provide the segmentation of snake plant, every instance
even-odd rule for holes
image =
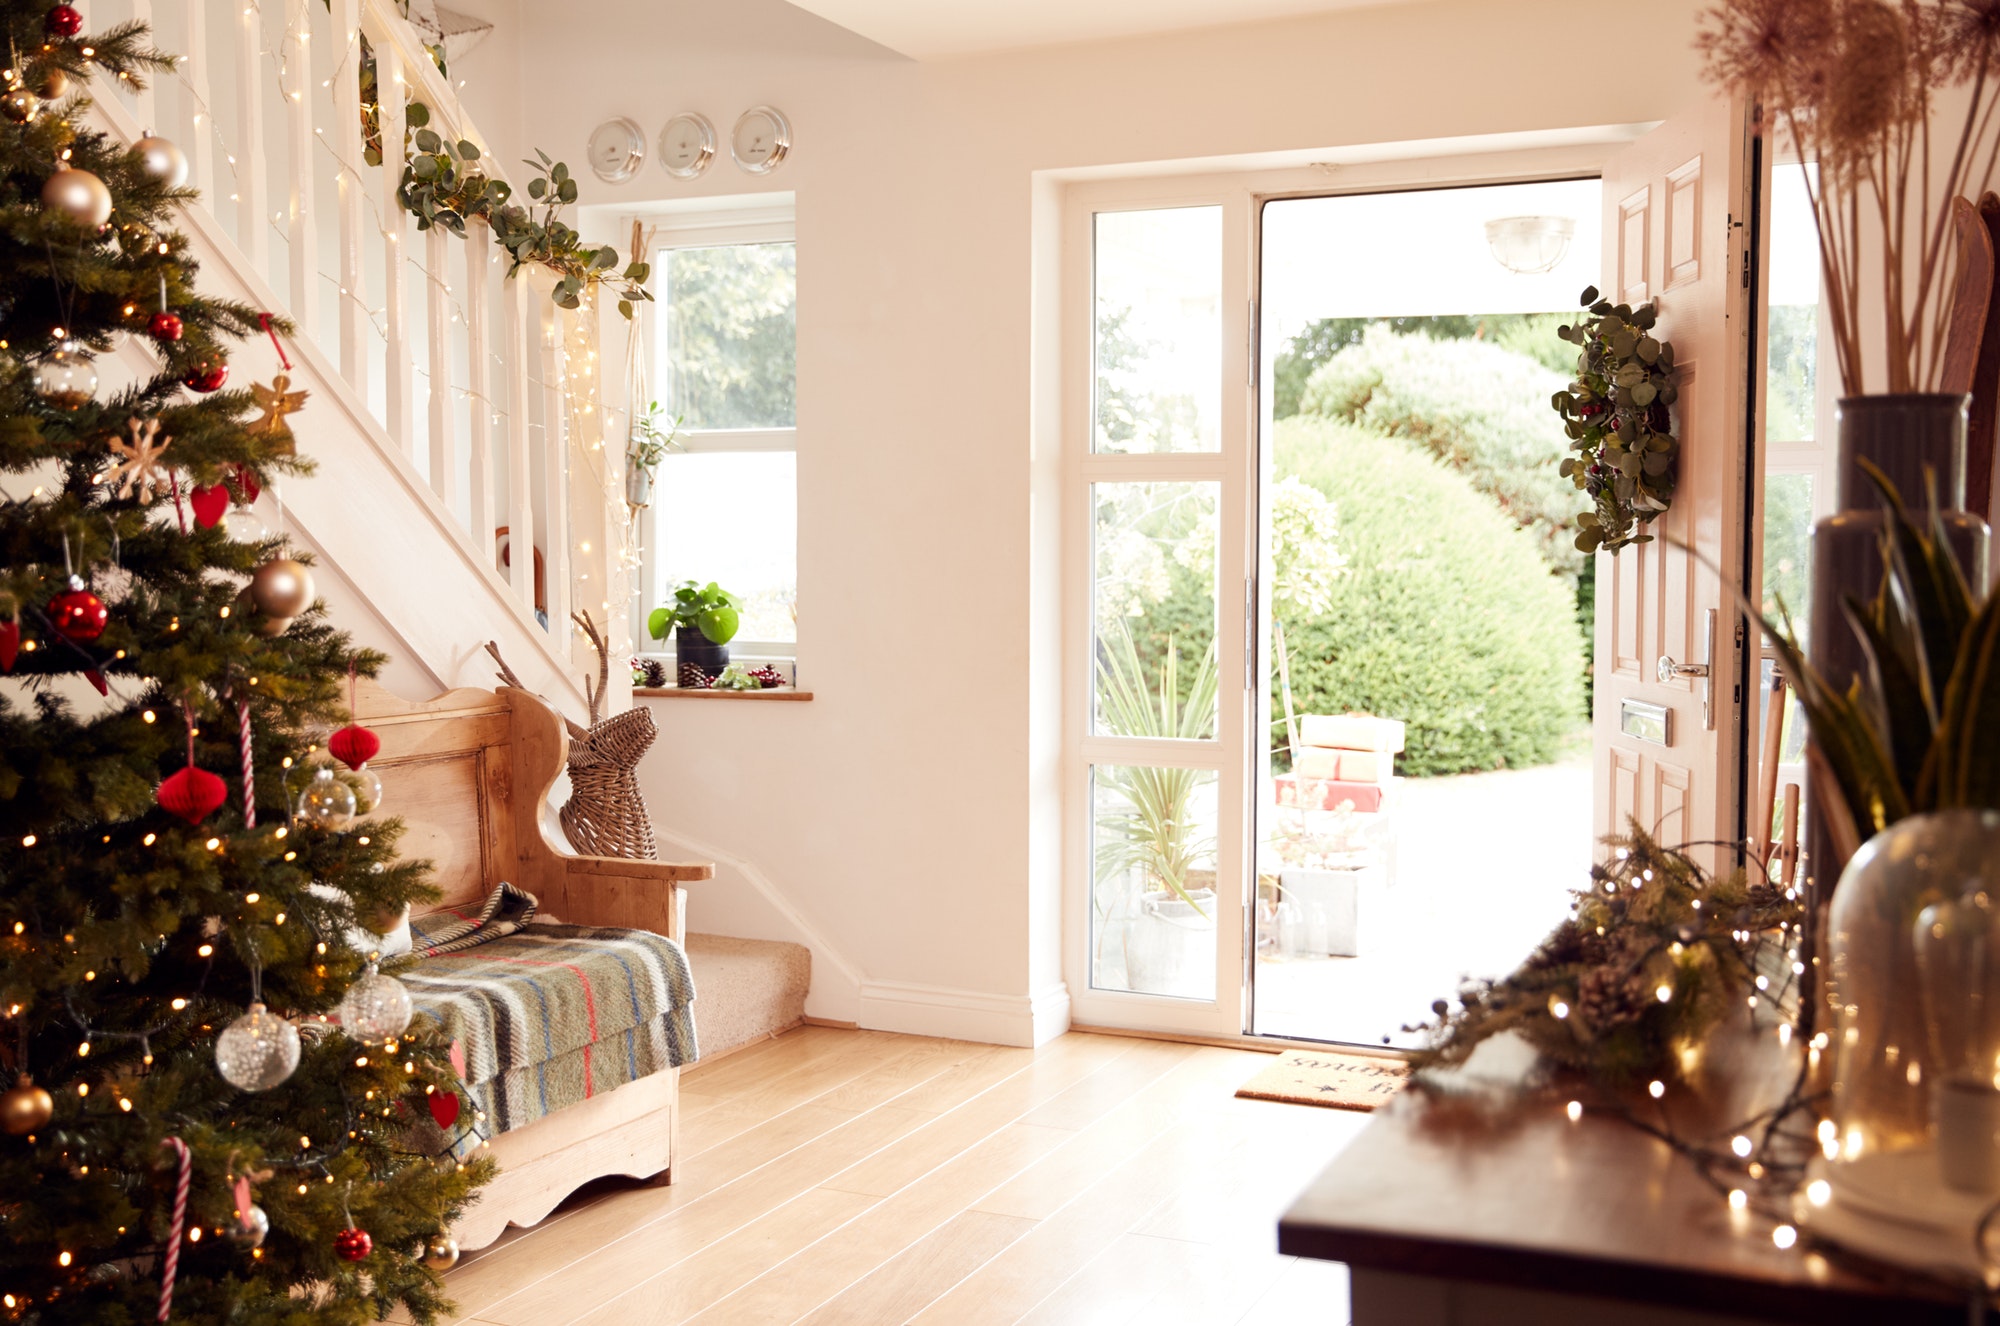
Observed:
[[[1887,574],[1871,602],[1848,597],[1842,607],[1867,657],[1867,671],[1843,688],[1808,662],[1780,603],[1781,624],[1765,623],[1811,727],[1808,769],[1817,805],[1842,866],[1866,838],[1911,815],[1952,808],[2000,808],[2000,595],[1982,595],[1971,585],[1947,541],[1946,528],[1933,494],[1929,520],[1920,526],[1887,476],[1863,460],[1888,509],[1881,543]]]

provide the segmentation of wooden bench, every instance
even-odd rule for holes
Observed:
[[[379,736],[382,748],[369,765],[383,781],[385,814],[402,818],[409,828],[399,847],[404,858],[429,858],[443,896],[438,908],[474,906],[503,880],[535,894],[545,915],[573,924],[649,930],[682,942],[684,929],[680,882],[713,878],[710,863],[670,863],[577,855],[562,847],[549,794],[565,767],[568,739],[559,715],[539,698],[516,688],[453,690],[423,702],[408,702],[365,680],[358,686],[356,718]],[[670,1183],[678,1117],[678,1070],[669,1068],[491,1138],[490,1151],[501,1170],[452,1232],[467,1250],[489,1245],[510,1225],[536,1224],[577,1186],[611,1174]]]

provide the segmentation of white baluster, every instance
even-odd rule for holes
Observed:
[[[567,650],[570,633],[570,554],[569,481],[570,441],[563,385],[566,352],[564,328],[567,315],[549,300],[541,299],[543,335],[543,413],[545,421],[540,492],[546,542],[545,561],[548,611],[552,646],[562,655]]]
[[[465,309],[467,320],[469,415],[469,523],[475,549],[481,547],[495,526],[495,506],[492,467],[493,410],[489,340],[490,322],[488,291],[494,276],[494,249],[489,225],[476,219],[468,224],[464,249],[466,266]]]
[[[159,128],[156,118],[157,111],[154,92],[149,78],[147,87],[143,90],[134,89],[127,80],[118,80],[129,92],[133,114],[145,133],[157,133]],[[152,0],[127,0],[129,7],[129,19],[145,24],[150,30],[154,25]],[[185,0],[191,4],[195,0]]]
[[[208,0],[185,0],[185,36],[187,47],[179,72],[192,102],[189,140],[181,145],[190,163],[190,183],[201,193],[202,203],[212,215],[219,215],[214,192],[214,127],[210,111],[211,84],[208,75],[209,51],[206,27]]]
[[[338,161],[340,268],[341,297],[338,314],[341,373],[363,399],[367,398],[366,363],[367,308],[362,247],[366,185],[357,172],[364,168],[359,82],[361,61],[358,0],[329,0],[334,42],[339,43],[340,55],[334,62],[333,110],[336,123],[330,141]]]
[[[450,271],[449,232],[435,225],[426,234],[426,275],[423,284],[427,316],[429,375],[429,448],[431,485],[448,510],[454,509],[457,486],[457,461],[451,403],[452,379],[451,293],[446,284]]]
[[[530,370],[540,352],[535,340],[539,324],[531,301],[537,300],[525,272],[506,282],[505,299],[506,328],[502,373],[508,384],[509,425],[507,435],[507,520],[512,548],[508,578],[516,597],[533,612],[533,521],[530,503]]]
[[[289,74],[285,88],[290,147],[290,209],[288,240],[291,315],[302,337],[317,341],[318,275],[317,227],[313,209],[314,136],[312,118],[310,27],[311,8],[318,0],[288,0],[285,67]]]
[[[261,46],[262,0],[248,0],[240,16],[237,51],[238,147],[239,157],[231,163],[235,173],[239,203],[237,214],[238,242],[258,277],[268,279],[269,218],[266,182],[270,169],[264,146],[262,93],[264,88]]]
[[[404,76],[400,52],[391,40],[372,27],[369,33],[376,60],[383,151],[381,220],[385,245],[385,301],[386,313],[385,402],[387,431],[398,452],[414,458],[414,381],[409,329],[408,270],[408,216],[396,198],[405,164],[402,146],[406,130]]]

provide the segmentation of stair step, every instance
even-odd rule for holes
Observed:
[[[702,1060],[707,1060],[799,1025],[804,1019],[804,1003],[810,983],[810,952],[804,946],[792,943],[690,933],[685,944],[697,992],[695,1015]]]

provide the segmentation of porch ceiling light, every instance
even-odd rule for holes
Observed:
[[[1485,223],[1486,238],[1493,256],[1502,266],[1517,274],[1538,274],[1552,271],[1565,257],[1575,231],[1575,222],[1572,218],[1552,216],[1515,216],[1495,219]]]

